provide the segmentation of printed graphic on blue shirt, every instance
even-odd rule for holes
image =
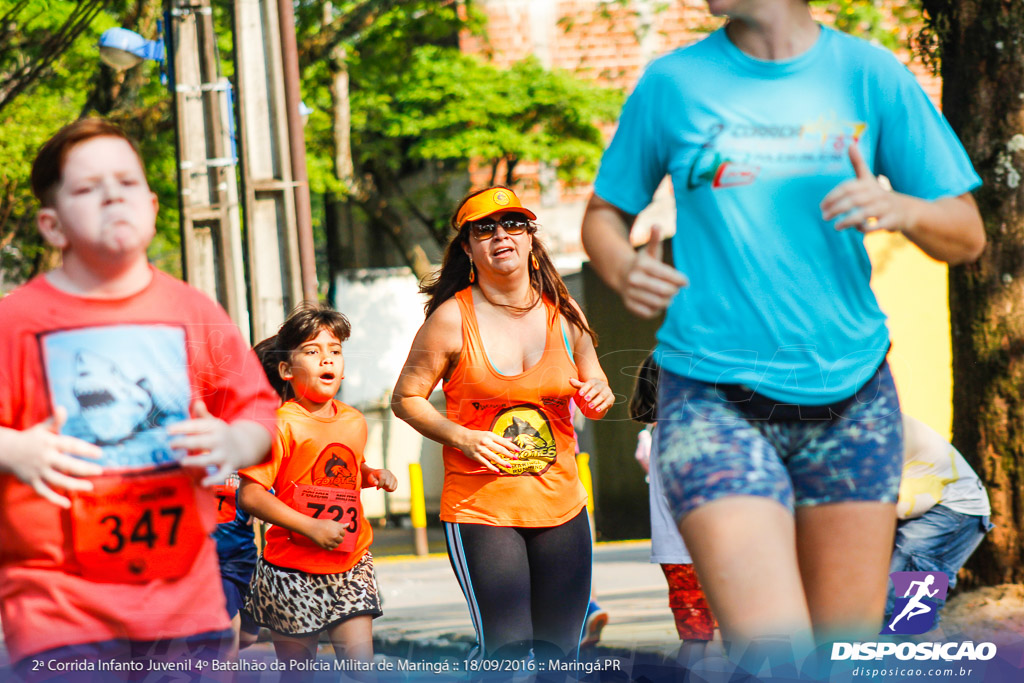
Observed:
[[[784,179],[823,173],[836,174],[844,172],[849,164],[848,147],[857,144],[867,128],[867,122],[842,120],[833,110],[829,115],[819,114],[816,118],[785,124],[762,124],[745,122],[717,123],[710,128],[705,140],[690,166],[686,189],[693,190],[708,184],[715,190],[750,185],[769,178]]]
[[[148,468],[180,460],[186,453],[169,449],[166,427],[188,418],[190,394],[184,329],[154,325],[115,325],[52,332],[41,337],[42,354],[52,405],[64,408],[68,416],[61,433],[101,446],[104,453],[100,462],[104,467],[122,469]]]

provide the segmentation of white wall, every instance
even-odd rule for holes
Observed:
[[[580,230],[586,205],[585,201],[557,203],[551,206],[529,206],[538,215],[539,235],[552,255],[569,254],[584,256],[580,239]],[[647,242],[651,225],[658,225],[663,239],[674,235],[676,227],[675,218],[676,214],[671,182],[667,177],[660,185],[651,202],[638,216],[630,238],[635,246]]]
[[[346,368],[339,399],[356,407],[379,401],[392,389],[407,355],[416,332],[423,322],[423,298],[418,292],[417,280],[408,268],[356,269],[337,278],[334,306],[347,316],[352,326],[351,336],[343,345]]]
[[[387,495],[374,489],[363,490],[362,498],[365,514],[373,519],[388,514],[408,514],[410,505],[409,464],[416,461],[422,466],[428,515],[438,510],[443,470],[440,446],[424,438],[392,414],[389,405],[391,391],[408,354],[415,334],[424,320],[423,309],[424,297],[418,293],[418,281],[408,268],[357,269],[338,277],[333,305],[348,317],[352,327],[351,337],[343,345],[345,372],[339,399],[363,411],[368,423],[368,440],[364,457],[372,467],[388,467],[396,476],[400,484],[395,492]],[[443,399],[436,401],[439,389],[434,396],[435,405],[443,408]]]

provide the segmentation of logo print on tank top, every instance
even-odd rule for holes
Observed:
[[[343,488],[354,488],[356,481],[356,473],[348,463],[354,463],[356,459],[351,449],[341,443],[332,443],[322,450],[312,471],[312,484],[319,486],[331,486]]]
[[[554,437],[548,420],[544,413],[534,405],[519,405],[504,410],[497,415],[491,427],[492,432],[509,440],[523,449],[510,460],[511,467],[506,469],[498,465],[504,474],[516,476],[526,474],[540,475],[547,471],[555,461],[557,452]]]

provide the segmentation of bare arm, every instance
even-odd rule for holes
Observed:
[[[239,420],[229,423],[212,415],[202,401],[198,400],[191,406],[194,418],[168,427],[168,433],[177,436],[169,445],[175,448],[184,448],[199,454],[187,456],[182,462],[183,466],[204,468],[215,465],[219,470],[203,479],[202,486],[208,486],[223,482],[233,472],[261,462],[269,451],[271,443],[271,435],[265,426],[251,420]]]
[[[272,494],[260,484],[242,476],[238,493],[238,503],[246,513],[274,525],[305,536],[326,550],[332,550],[344,540],[346,525],[329,518],[315,518],[305,515],[289,506]]]
[[[947,197],[931,202],[903,195],[899,196],[908,204],[906,211],[909,218],[902,232],[923,251],[933,258],[954,265],[973,262],[980,256],[986,245],[986,239],[982,220],[973,196],[966,193],[956,197]]]
[[[582,241],[594,267],[605,282],[621,295],[626,308],[635,315],[646,318],[654,317],[664,310],[680,288],[689,284],[684,275],[661,261],[660,231],[654,227],[647,247],[638,253],[634,251],[627,236],[636,218],[593,194],[585,212],[582,227]]]
[[[835,227],[839,230],[853,227],[866,232],[881,230],[902,232],[925,253],[934,259],[954,265],[971,262],[979,257],[986,243],[983,223],[974,200],[969,193],[930,201],[903,194],[884,188],[871,172],[856,145],[850,145],[849,155],[857,177],[840,184],[821,202],[822,218],[826,220],[842,217]]]
[[[377,469],[373,468],[364,462],[361,466],[362,488],[366,488],[374,486],[378,489],[383,489],[388,492],[394,492],[397,488],[397,479],[391,471],[386,469]]]
[[[571,334],[573,338],[573,358],[579,374],[579,380],[569,380],[573,387],[577,389],[574,401],[584,416],[590,419],[602,419],[614,403],[615,397],[608,384],[606,375],[601,367],[591,336],[570,325]],[[586,318],[576,302],[571,302],[585,323]]]
[[[509,468],[506,458],[521,450],[510,441],[490,432],[471,430],[457,424],[441,414],[429,401],[429,397],[437,383],[454,369],[461,351],[461,318],[456,301],[451,299],[440,306],[427,320],[418,332],[394,390],[392,398],[392,409],[396,416],[408,423],[421,434],[434,441],[460,449],[469,457],[493,472],[499,471],[495,463]]]

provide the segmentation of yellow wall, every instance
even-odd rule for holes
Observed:
[[[889,317],[888,322],[893,344],[889,359],[899,393],[902,409],[948,437],[951,431],[951,398],[952,384],[947,279],[947,266],[927,257],[901,234],[884,233],[867,236],[866,245],[874,268],[872,286],[883,310]]]

